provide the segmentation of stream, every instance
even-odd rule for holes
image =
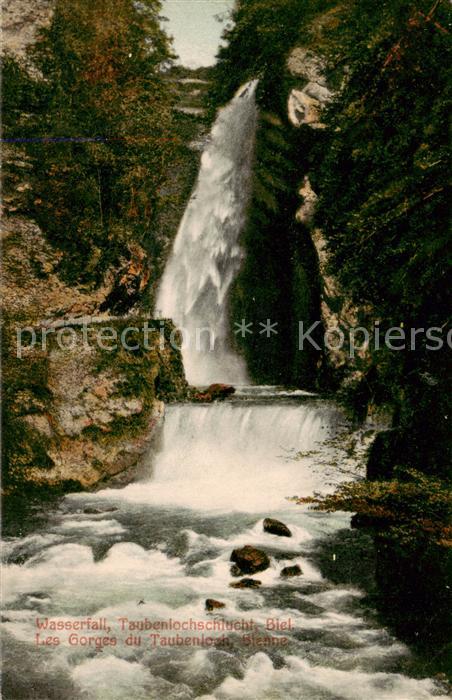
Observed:
[[[244,257],[238,242],[245,217],[253,154],[256,80],[244,86],[219,114],[203,157],[198,181],[181,224],[156,303],[162,315],[170,317],[193,338],[200,325],[211,330],[213,347],[185,345],[183,352],[187,378],[193,385],[232,381],[238,391],[223,402],[168,405],[159,447],[149,454],[139,479],[123,488],[69,494],[53,507],[42,507],[33,523],[22,522],[4,537],[3,599],[5,694],[15,700],[407,700],[445,699],[444,690],[432,679],[417,677],[416,662],[408,649],[380,624],[361,584],[360,573],[372,577],[371,542],[350,528],[350,515],[320,513],[289,499],[332,490],[357,467],[339,438],[350,429],[340,408],[331,401],[300,390],[249,385],[245,364],[229,344],[228,291]],[[268,568],[250,576],[252,588],[232,587],[241,579],[231,573],[231,552],[247,545],[263,550],[269,557]],[[264,532],[263,520],[270,517],[281,521],[290,529],[291,537]],[[282,570],[298,566],[297,575],[285,577]]]
[[[241,388],[232,400],[212,405],[175,405],[168,407],[160,452],[149,463],[149,475],[121,489],[106,489],[95,494],[79,493],[66,496],[29,535],[5,538],[4,623],[7,638],[5,664],[7,682],[16,688],[13,698],[136,699],[262,699],[305,698],[311,700],[420,700],[445,696],[432,680],[408,677],[414,666],[409,650],[377,622],[364,605],[364,593],[357,585],[334,583],[324,576],[317,560],[325,541],[349,528],[349,515],[317,513],[286,499],[332,488],[344,475],[333,466],[340,455],[332,439],[345,428],[345,419],[333,403],[306,394],[261,387]],[[231,551],[246,544],[266,551],[271,566],[250,578],[261,581],[259,589],[232,589]],[[290,528],[291,538],[263,532],[263,518],[278,518]],[[345,555],[342,546],[329,555],[331,565],[339,570]],[[283,567],[299,565],[303,575],[282,579]],[[362,553],[350,551],[346,559],[359,569]],[[211,598],[226,606],[209,612],[204,602]],[[51,630],[45,620],[71,628]],[[60,643],[43,644],[49,638]]]

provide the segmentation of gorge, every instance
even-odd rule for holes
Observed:
[[[237,2],[217,64],[205,72],[158,71],[151,91],[154,112],[140,110],[142,75],[156,68],[146,60],[129,69],[119,41],[111,65],[127,65],[125,84],[112,85],[109,68],[91,61],[92,46],[76,40],[70,58],[52,52],[58,68],[44,79],[74,92],[48,109],[47,85],[23,75],[13,61],[6,78],[20,88],[12,99],[6,87],[12,117],[7,124],[5,373],[9,381],[4,420],[9,436],[5,488],[5,698],[314,698],[376,700],[446,698],[449,527],[447,349],[431,354],[423,346],[415,353],[376,353],[363,348],[352,357],[347,349],[298,347],[298,324],[320,322],[319,333],[338,327],[346,334],[355,325],[443,326],[446,318],[443,71],[438,68],[447,14],[443,2],[416,12],[395,2],[376,11],[373,3]],[[164,329],[164,343],[114,353],[52,347],[16,358],[12,347],[16,325],[66,324],[76,332],[85,317],[102,328],[139,326],[143,321]],[[35,644],[36,620],[45,618],[82,625],[88,618],[105,620],[114,643],[71,643],[62,632],[54,649]],[[54,112],[71,134],[101,128],[105,142],[61,146],[29,143],[31,130],[45,134]],[[41,70],[73,14],[83,26],[104,27],[85,0],[77,0],[72,9],[58,3],[58,18],[41,49]],[[270,565],[249,575],[231,567],[231,554],[244,546],[266,554]],[[234,385],[236,392],[220,403],[190,402],[196,389],[219,381]],[[152,621],[159,635],[126,636],[120,619]],[[128,41],[140,41],[139,32],[128,36],[130,3],[117,4],[117,32]],[[413,74],[429,77],[437,96],[417,92],[413,110]],[[272,535],[265,527],[267,519],[279,520],[291,537]],[[263,332],[262,324],[276,322],[277,333]],[[237,332],[237,324],[250,323],[253,332]]]

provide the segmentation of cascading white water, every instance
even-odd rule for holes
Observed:
[[[149,481],[129,485],[121,493],[121,498],[131,502],[140,502],[197,508],[207,511],[268,512],[286,508],[286,496],[292,492],[295,484],[302,484],[303,493],[310,494],[316,489],[325,489],[325,470],[320,475],[313,470],[312,458],[302,463],[286,458],[297,451],[316,451],[320,443],[326,451],[325,441],[332,435],[343,418],[333,403],[311,400],[305,404],[267,403],[260,398],[260,404],[248,406],[246,401],[229,402],[210,405],[184,405],[171,407],[167,411],[162,449]],[[219,452],[219,429],[221,433],[221,452]],[[99,493],[109,497],[109,491]]]
[[[241,88],[229,104],[219,112],[211,133],[210,142],[202,156],[197,183],[181,222],[172,253],[164,273],[157,299],[156,313],[172,319],[185,334],[183,356],[186,375],[189,382],[196,385],[205,385],[215,382],[247,384],[247,373],[244,361],[230,349],[227,294],[242,262],[243,253],[237,241],[244,224],[249,194],[256,119],[255,91],[258,81],[251,81]]]
[[[346,479],[352,461],[337,437],[345,419],[334,404],[303,392],[243,385],[229,401],[207,405],[188,404],[168,406],[161,449],[141,480],[118,490],[109,488],[94,494],[70,494],[30,535],[11,537],[4,548],[4,605],[6,700],[25,697],[80,700],[389,700],[447,700],[445,689],[435,680],[409,678],[409,650],[366,616],[360,600],[363,594],[349,582],[332,584],[323,574],[325,536],[333,538],[350,523],[347,514],[313,513],[287,497],[334,489],[334,483]],[[246,365],[228,347],[227,293],[243,258],[237,241],[245,216],[254,134],[256,81],[245,86],[219,115],[202,165],[196,190],[187,208],[158,296],[160,310],[196,338],[196,328],[210,327],[215,336],[215,352],[187,345],[183,351],[187,375],[192,383],[207,384],[213,381],[246,382]],[[269,567],[259,573],[253,589],[232,588],[231,551],[246,544],[261,548],[269,555]],[[280,517],[291,531],[290,539],[264,531],[263,517]],[[35,635],[46,618],[61,626],[50,632],[50,647]],[[334,545],[333,565],[340,567],[345,547],[339,537]],[[87,631],[89,622],[106,619],[105,632]],[[303,573],[293,578],[284,578],[284,568],[296,565]],[[254,626],[252,636],[237,631],[251,619]],[[205,600],[213,598],[225,606],[208,611]],[[121,621],[127,619],[137,626],[131,637]],[[229,624],[226,636],[211,623]],[[274,621],[289,624],[285,631],[274,630]],[[81,631],[76,644],[67,626]],[[163,634],[148,633],[150,622]],[[352,551],[353,565],[361,554]],[[201,630],[209,630],[208,645]],[[161,645],[162,638],[178,642]]]
[[[448,700],[445,690],[433,680],[409,678],[410,652],[378,624],[365,618],[361,592],[349,582],[330,584],[319,567],[316,554],[327,537],[348,526],[348,515],[314,513],[286,499],[287,495],[309,495],[315,490],[324,490],[332,475],[322,462],[343,419],[332,403],[306,396],[280,397],[274,402],[260,387],[250,406],[249,391],[235,401],[211,405],[175,405],[168,408],[161,451],[145,479],[123,489],[70,495],[36,532],[6,541],[3,587],[7,687],[23,690],[5,695],[5,700],[30,696],[31,683],[35,698],[86,700],[374,700]],[[232,589],[231,551],[246,544],[261,548],[270,556],[270,566],[255,576],[262,584],[256,589]],[[84,644],[73,643],[70,630],[41,631],[40,639],[59,637],[59,646],[36,645],[37,622],[48,619],[57,624],[79,625],[105,618],[108,630],[77,632]],[[263,517],[279,517],[291,529],[290,539],[264,532]],[[291,580],[281,577],[282,568],[298,565],[303,573]],[[337,540],[333,565],[341,567],[345,543]],[[273,632],[267,621],[290,621],[290,630]],[[211,613],[206,610],[206,599],[214,599],[226,606]],[[133,621],[132,641],[121,620]],[[252,619],[253,635],[240,631]],[[346,454],[341,455],[342,468],[347,462]],[[225,636],[220,625],[229,625]]]

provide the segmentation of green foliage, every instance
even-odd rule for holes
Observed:
[[[272,267],[256,264],[256,277],[281,279],[281,294],[262,304],[272,290],[261,290],[263,283],[256,282],[256,306],[271,308],[273,316],[283,317],[288,304],[302,317],[306,317],[306,295],[309,279],[315,292],[316,265],[298,269],[287,284],[288,269],[294,259],[309,260],[304,235],[291,233],[297,202],[279,186],[280,179],[293,190],[306,172],[319,197],[316,224],[323,229],[330,257],[330,274],[340,282],[344,299],[350,299],[380,320],[381,333],[394,326],[442,330],[444,340],[450,320],[449,290],[451,281],[448,186],[450,84],[447,58],[450,54],[450,7],[445,0],[387,1],[378,3],[368,0],[338,2],[242,0],[233,13],[234,24],[227,29],[216,72],[217,84],[214,94],[218,103],[227,100],[240,83],[255,76],[260,78],[259,104],[279,114],[289,154],[276,144],[274,162],[265,158],[267,126],[258,131],[257,163],[250,217],[252,232],[244,234],[248,256],[262,256],[261,248],[268,245]],[[426,349],[426,339],[418,335],[416,351],[377,350],[373,355],[371,371],[346,399],[364,413],[369,402],[393,404],[397,423],[404,430],[407,446],[406,464],[431,473],[445,474],[451,466],[447,419],[452,409],[450,397],[444,389],[450,375],[449,347],[436,351]],[[288,91],[304,82],[289,77],[284,65],[294,45],[310,49],[325,59],[328,82],[338,94],[323,118],[329,128],[314,133],[307,128],[296,130],[298,140],[290,131],[286,116]],[[275,160],[281,153],[284,157],[280,168]]]
[[[315,286],[315,268],[307,253],[305,239],[293,229],[297,198],[290,200],[284,188],[272,187],[265,175],[281,175],[276,159],[283,156],[283,180],[293,193],[307,172],[318,198],[316,223],[323,231],[330,257],[330,274],[339,281],[344,296],[379,319],[382,336],[390,326],[443,329],[444,339],[450,319],[450,247],[447,172],[449,153],[448,140],[450,25],[450,7],[445,0],[387,0],[378,4],[372,0],[279,2],[244,0],[237,5],[216,70],[217,84],[213,94],[216,104],[225,102],[240,84],[251,78],[260,77],[259,106],[277,113],[284,130],[282,141],[291,148],[273,144],[274,161],[266,156],[268,128],[265,124],[258,133],[253,199],[244,239],[247,249],[246,273],[254,294],[238,294],[235,307],[252,314],[251,298],[255,296],[254,310],[272,309],[272,318],[284,313],[306,315],[308,282],[302,268],[289,273],[294,259],[309,260],[310,281]],[[418,634],[423,606],[440,631],[441,610],[446,610],[443,582],[451,536],[450,465],[450,434],[451,396],[447,389],[450,372],[450,349],[427,350],[425,339],[417,338],[417,349],[396,352],[384,348],[373,353],[371,366],[359,385],[348,390],[348,401],[364,417],[369,403],[392,406],[396,439],[384,455],[388,473],[383,480],[346,483],[333,495],[302,500],[324,511],[346,510],[378,532],[380,588],[393,608],[405,609],[407,597],[413,607],[411,635]],[[288,76],[284,66],[293,46],[308,48],[325,59],[328,82],[338,93],[322,118],[328,128],[314,133],[305,127],[291,134],[286,115],[288,90],[304,83]],[[393,597],[389,594],[395,565],[409,574]],[[382,476],[382,463],[373,465],[378,478]],[[253,357],[264,357],[253,348]],[[252,258],[259,261],[252,270]]]
[[[256,77],[260,78],[259,98],[268,104],[275,101],[275,95],[278,96],[287,55],[298,39],[303,26],[316,14],[325,10],[336,3],[326,0],[317,0],[315,3],[309,0],[239,0],[236,4],[231,16],[231,20],[223,35],[224,44],[219,50],[217,63],[214,69],[215,84],[211,94],[214,105],[222,104],[229,100],[238,87],[246,81]]]
[[[118,319],[110,321],[118,339],[127,328],[127,343],[131,349],[124,347],[122,343],[117,343],[117,347],[108,350],[97,348],[96,372],[100,373],[113,367],[116,375],[121,378],[117,388],[119,395],[134,398],[141,398],[149,407],[155,398],[169,402],[183,400],[186,396],[187,387],[184,377],[184,371],[181,355],[173,346],[174,341],[180,347],[182,340],[176,333],[172,322],[165,321],[163,327],[159,321],[137,317],[134,322],[136,326],[131,328],[129,319]],[[147,324],[147,333],[143,333],[144,322]]]
[[[27,422],[25,415],[32,416],[37,413],[47,413],[51,397],[48,387],[46,358],[39,352],[31,353],[25,362],[15,356],[16,342],[16,323],[18,319],[13,322],[9,314],[3,313],[1,353],[2,357],[2,408],[1,417],[2,439],[2,481],[4,492],[8,493],[10,489],[22,482],[24,470],[36,466],[46,469],[54,466],[47,453],[49,439]]]
[[[154,234],[157,216],[164,197],[161,193],[177,140],[173,131],[169,89],[164,77],[165,66],[172,57],[168,40],[161,28],[159,20],[160,1],[150,0],[139,4],[128,0],[76,0],[70,3],[57,2],[51,26],[42,32],[40,39],[30,52],[35,69],[33,78],[13,59],[7,58],[4,69],[5,117],[5,137],[25,141],[23,146],[33,165],[33,185],[26,213],[34,217],[51,241],[65,253],[61,262],[62,273],[70,282],[99,283],[108,266],[127,254],[127,243],[133,239],[152,252],[157,246]]]
[[[241,241],[248,253],[233,288],[231,308],[233,320],[245,319],[253,323],[255,329],[260,328],[259,323],[268,318],[277,323],[278,334],[269,338],[258,333],[242,338],[236,335],[236,342],[243,349],[249,370],[255,381],[262,383],[291,385],[300,382],[306,387],[313,386],[315,357],[311,354],[297,352],[297,320],[303,320],[308,328],[318,316],[316,276],[312,273],[316,268],[316,258],[309,236],[288,213],[296,211],[298,201],[299,163],[295,147],[296,141],[281,122],[272,123],[271,118],[263,116],[259,124],[253,173],[252,196],[247,219]]]
[[[361,518],[357,521],[379,531],[384,530],[385,537],[403,546],[419,546],[419,542],[434,543],[444,547],[452,547],[452,495],[448,484],[436,478],[431,477],[415,470],[397,470],[394,479],[386,481],[369,481],[365,480],[342,483],[333,494],[296,499],[299,504],[313,504],[314,509],[327,512],[344,511],[355,513]]]
[[[306,387],[314,387],[316,357],[314,352],[299,353],[297,345],[298,321],[304,321],[307,329],[319,316],[319,290],[315,252],[308,233],[295,220],[295,213],[300,202],[297,191],[305,161],[300,149],[300,134],[290,127],[287,117],[287,97],[290,80],[285,71],[286,57],[300,35],[300,27],[313,10],[309,2],[297,0],[246,0],[237,3],[232,15],[232,22],[224,34],[225,45],[219,51],[218,62],[213,70],[214,84],[210,95],[214,106],[227,102],[242,83],[253,78],[259,77],[257,99],[261,112],[258,126],[251,200],[242,242],[247,255],[232,292],[231,315],[235,321],[245,317],[256,329],[267,317],[278,323],[278,334],[270,338],[257,334],[235,339],[245,355],[251,376],[260,383],[301,384]],[[329,6],[322,2],[318,7]]]
[[[451,279],[448,186],[450,85],[447,58],[450,54],[450,7],[444,1],[409,3],[393,0],[376,5],[372,2],[350,3],[342,21],[331,35],[331,50],[336,53],[338,45],[348,68],[346,84],[325,116],[328,142],[312,149],[311,158],[318,165],[312,172],[313,186],[320,196],[317,208],[317,224],[325,231],[330,255],[330,273],[339,280],[345,293],[359,306],[370,305],[383,333],[390,327],[403,325],[404,329],[433,327],[445,337],[450,320],[449,290]],[[374,352],[372,375],[368,383],[367,399],[381,398],[396,406],[396,422],[404,432],[406,445],[405,464],[432,474],[447,475],[451,461],[448,417],[452,408],[450,394],[444,390],[450,376],[449,346],[433,351],[427,348],[426,339],[418,336],[415,348],[399,352],[383,349]]]
[[[393,1],[375,7],[375,3],[361,2],[350,10],[346,28],[339,27],[337,40],[345,38],[349,76],[346,86],[326,117],[331,136],[315,183],[321,196],[318,207],[318,221],[327,233],[332,262],[331,269],[357,303],[371,303],[381,317],[391,322],[428,319],[430,325],[443,324],[447,319],[445,292],[450,271],[448,263],[448,227],[447,184],[448,158],[447,131],[450,91],[447,66],[450,49],[449,36],[442,30],[450,18],[444,3],[439,4],[431,21],[425,20],[431,3],[420,3],[416,9],[407,3]],[[352,47],[346,47],[352,28],[354,41]]]

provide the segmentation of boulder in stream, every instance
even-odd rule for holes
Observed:
[[[263,551],[248,545],[241,548],[233,550],[230,560],[236,564],[236,567],[231,567],[235,570],[230,572],[234,575],[251,574],[267,569],[270,565],[270,560],[267,554]]]
[[[94,515],[115,512],[119,509],[118,508],[113,506],[109,507],[105,507],[101,508],[88,506],[83,509],[83,513],[86,514]]]
[[[230,587],[238,589],[253,588],[257,588],[263,585],[261,581],[249,578],[244,578],[237,582],[230,583]]]
[[[300,566],[298,565],[292,565],[294,566],[289,566],[282,569],[279,575],[283,578],[288,578],[302,575],[302,570]]]
[[[195,401],[204,402],[212,402],[216,400],[223,400],[229,396],[235,393],[235,389],[233,386],[225,384],[217,384],[219,383],[210,385],[204,392],[198,392],[194,394]]]
[[[265,532],[279,536],[284,537],[291,537],[292,534],[289,528],[282,522],[278,520],[270,518],[266,518],[263,523],[263,528]]]
[[[220,609],[225,607],[225,603],[223,603],[214,599],[207,599],[205,602],[205,606],[207,611],[211,612],[215,609]]]

